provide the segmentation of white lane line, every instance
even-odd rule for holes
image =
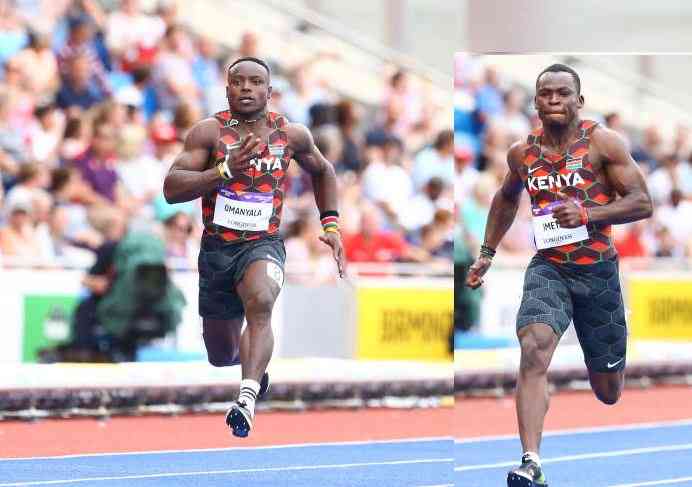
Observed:
[[[183,472],[172,473],[172,472],[165,473],[103,477],[82,478],[65,480],[50,480],[4,483],[0,483],[0,487],[16,487],[23,486],[68,484],[72,483],[138,479],[163,478],[186,477],[213,475],[271,472],[338,469],[378,466],[405,465],[412,464],[452,463],[454,458],[433,458],[431,459],[419,459],[379,462],[355,463],[323,465],[306,465],[260,468]]]
[[[453,437],[422,437],[420,438],[409,438],[389,440],[375,440],[332,442],[322,442],[259,446],[233,447],[198,449],[164,450],[140,451],[116,452],[44,456],[8,458],[0,458],[0,462],[5,461],[18,461],[53,460],[92,457],[134,455],[170,454],[179,453],[195,453],[254,450],[267,450],[297,448],[343,446],[348,446],[392,444],[444,441],[452,442]]]
[[[558,436],[574,434],[594,433],[633,430],[661,428],[666,427],[692,426],[692,420],[689,419],[685,420],[681,420],[641,423],[635,423],[623,425],[595,427],[575,428],[544,431],[542,437],[551,436]],[[518,434],[507,434],[503,435],[483,436],[455,439],[455,444],[459,444],[505,440],[509,440],[518,438]]]
[[[685,482],[692,482],[692,477],[682,477],[670,479],[650,481],[638,483],[612,485],[608,487],[639,487],[659,485],[667,485],[680,483]]]
[[[455,487],[455,484],[441,484],[437,485],[429,485],[413,486],[416,487]]]
[[[686,444],[672,445],[622,450],[583,454],[541,459],[541,463],[543,464],[582,460],[600,458],[605,458],[654,453],[674,451],[692,450],[692,442]],[[484,464],[455,467],[454,471],[469,471],[491,469],[516,465],[518,461],[513,461],[501,462],[490,464]]]

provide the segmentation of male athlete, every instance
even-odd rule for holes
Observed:
[[[226,414],[226,422],[236,436],[245,437],[253,427],[255,402],[268,389],[268,375],[265,371],[272,355],[274,339],[271,324],[272,309],[283,283],[285,249],[278,232],[284,196],[285,175],[292,158],[311,175],[316,202],[321,215],[324,232],[319,238],[332,249],[339,273],[343,278],[345,261],[338,224],[336,179],[333,167],[318,150],[308,129],[301,125],[290,123],[281,115],[266,110],[271,93],[269,66],[259,58],[245,57],[232,63],[227,72],[227,96],[229,108],[197,123],[187,135],[182,153],[177,157],[164,182],[164,193],[167,201],[174,204],[202,197],[204,230],[199,257],[199,312],[203,320],[203,336],[210,363],[215,366],[241,365],[242,375],[239,395]],[[241,336],[244,316],[248,324]]]
[[[514,220],[523,186],[530,195],[535,240],[538,251],[526,270],[522,301],[517,318],[517,332],[521,349],[520,369],[518,374],[516,406],[520,437],[524,453],[521,466],[508,472],[508,487],[547,486],[538,455],[544,420],[549,404],[547,370],[558,341],[573,320],[583,352],[591,386],[597,398],[607,404],[615,404],[623,388],[627,330],[618,272],[618,262],[611,236],[611,226],[651,217],[652,203],[642,175],[619,135],[595,122],[580,119],[578,113],[584,103],[578,74],[568,66],[555,64],[542,71],[537,78],[534,104],[543,125],[525,140],[515,143],[509,150],[507,159],[509,170],[501,187],[494,197],[487,222],[485,240],[479,256],[468,272],[467,285],[476,289],[483,283],[482,276],[488,271],[497,246]]]

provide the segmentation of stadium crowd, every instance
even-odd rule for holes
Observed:
[[[310,127],[322,152],[334,163],[339,177],[342,230],[350,262],[435,262],[452,264],[454,225],[454,137],[452,131],[432,124],[435,109],[405,70],[393,71],[382,81],[385,93],[379,106],[370,107],[342,97],[320,78],[320,62],[339,56],[324,52],[297,65],[283,64],[276,54],[264,51],[261,35],[249,30],[227,46],[191,29],[180,20],[175,1],[160,0],[153,11],[145,11],[138,0],[122,0],[109,12],[96,0],[0,0],[0,171],[2,175],[2,209],[0,213],[0,253],[3,265],[89,266],[102,244],[121,238],[126,229],[153,230],[165,240],[168,256],[180,266],[195,268],[201,228],[200,201],[170,206],[162,196],[162,182],[190,127],[199,119],[227,108],[225,97],[225,67],[238,56],[258,56],[269,60],[272,67],[272,109]],[[323,282],[337,275],[329,249],[317,240],[320,229],[308,176],[293,163],[290,172],[282,227],[288,251],[288,268],[308,269],[308,282]]]

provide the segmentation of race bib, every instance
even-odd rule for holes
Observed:
[[[221,187],[218,191],[214,212],[213,223],[233,230],[250,231],[266,231],[269,227],[269,223],[273,210],[273,193],[236,192]]]
[[[586,225],[582,225],[575,228],[566,228],[560,227],[559,223],[552,215],[553,208],[561,202],[553,202],[542,208],[533,208],[533,216],[532,221],[536,245],[539,250],[574,243],[588,239],[589,237]]]

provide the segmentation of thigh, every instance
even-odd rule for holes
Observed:
[[[234,274],[237,258],[230,248],[206,248],[200,249],[198,261],[199,277],[199,313],[204,319],[217,320],[233,320],[238,319],[242,320],[244,313],[242,302],[236,291],[234,280]]]
[[[574,292],[574,324],[584,355],[586,365],[591,372],[608,373],[617,372],[624,369],[627,343],[627,331],[624,304],[620,284],[617,261],[613,260],[595,264],[580,279],[582,292]]]
[[[246,311],[250,305],[265,310],[272,307],[283,285],[284,278],[285,249],[282,241],[277,239],[268,239],[251,244],[243,254],[237,267],[236,282],[236,289]]]
[[[522,299],[517,318],[517,333],[521,332],[522,328],[532,324],[540,323],[549,325],[558,337],[561,337],[568,327],[572,319],[573,310],[571,296],[563,277],[554,265],[537,256],[532,259],[526,271],[525,276]]]

